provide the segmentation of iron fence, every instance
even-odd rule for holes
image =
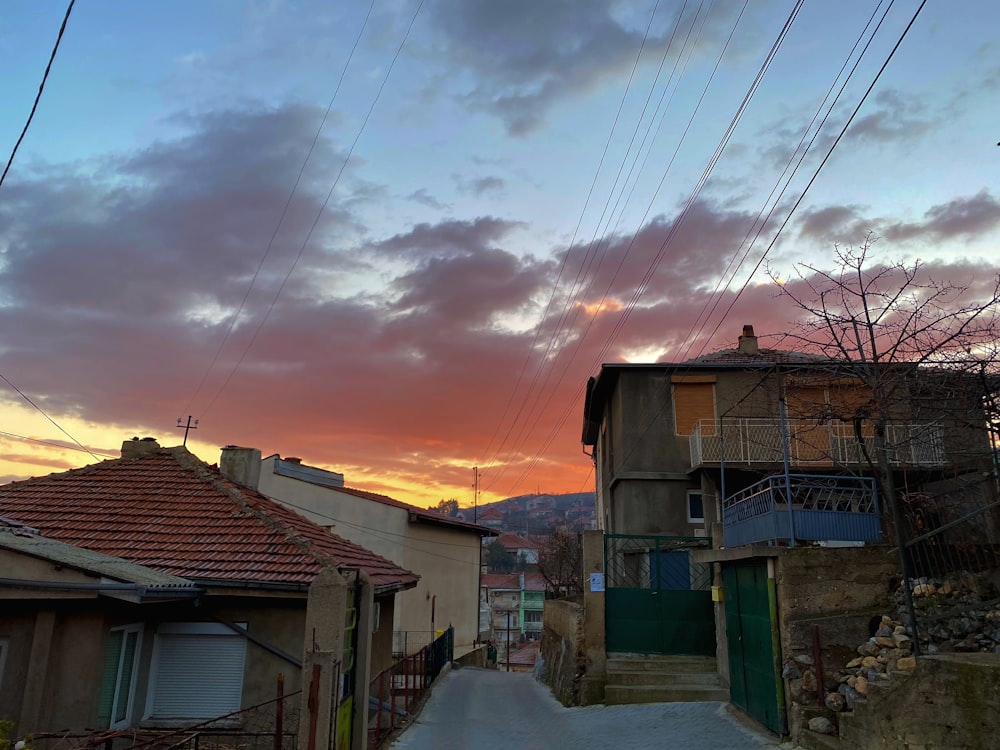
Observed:
[[[454,627],[449,627],[441,636],[414,654],[403,658],[374,678],[370,684],[369,698],[368,747],[373,750],[381,746],[393,731],[405,725],[410,719],[412,710],[426,694],[444,666],[454,658]]]
[[[904,547],[912,578],[909,582],[913,606],[909,613],[924,643],[954,641],[978,633],[981,618],[1000,601],[1000,502],[995,476],[976,473],[939,482],[924,487],[924,491],[904,493],[901,502],[904,531]]]

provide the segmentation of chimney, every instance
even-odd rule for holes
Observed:
[[[257,489],[259,482],[261,467],[261,453],[259,449],[229,445],[222,448],[220,463],[220,471],[224,477],[236,483],[251,489]]]
[[[757,339],[752,325],[744,325],[742,334],[738,340],[738,347],[740,352],[747,355],[754,356],[759,355],[759,349]]]
[[[302,460],[300,457],[290,457],[292,456],[281,459],[287,462],[295,464],[300,465]]]
[[[131,459],[139,458],[155,454],[159,451],[160,447],[155,438],[151,437],[145,437],[141,439],[134,437],[130,440],[123,441],[121,449],[121,457]]]

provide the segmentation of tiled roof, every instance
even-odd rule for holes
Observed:
[[[538,544],[533,540],[508,532],[499,536],[497,540],[507,549],[538,549]]]
[[[520,579],[518,574],[504,574],[488,573],[480,575],[480,586],[492,589],[513,589],[520,590]]]
[[[119,581],[156,587],[195,588],[191,581],[125,560],[47,538],[0,519],[0,547],[37,558],[47,560],[61,566],[98,574]]]
[[[533,641],[522,646],[510,652],[507,661],[510,665],[528,666],[532,666],[537,662],[540,646],[540,641]]]
[[[680,366],[693,365],[758,366],[776,364],[833,364],[838,361],[822,355],[783,350],[761,348],[757,354],[748,354],[738,348],[715,351],[687,360]]]
[[[240,584],[308,585],[324,567],[360,568],[368,574],[377,590],[412,587],[419,577],[392,562],[338,536],[255,491],[240,486],[224,478],[216,467],[207,465],[181,447],[159,449],[147,456],[109,460],[69,471],[0,486],[0,514],[35,528],[46,537],[141,564],[167,574],[198,581]]]

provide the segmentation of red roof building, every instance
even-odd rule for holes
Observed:
[[[306,587],[324,567],[359,568],[368,574],[378,594],[410,588],[417,583],[418,577],[400,566],[334,534],[264,495],[226,479],[215,466],[209,466],[182,447],[161,448],[153,441],[126,441],[122,457],[77,469],[0,486],[0,514],[34,528],[48,538],[126,560],[200,583]]]

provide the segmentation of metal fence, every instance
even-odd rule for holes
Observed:
[[[922,492],[904,493],[901,504],[905,537],[904,547],[912,577],[910,582],[913,605],[912,615],[924,642],[961,638],[963,629],[973,633],[977,631],[979,614],[1000,602],[1000,503],[995,476],[976,473],[927,485]]]
[[[368,747],[372,749],[380,747],[392,732],[408,723],[411,717],[411,710],[420,702],[445,665],[454,658],[454,627],[449,627],[441,636],[414,654],[402,659],[373,679],[370,685],[369,710]]]
[[[687,555],[680,557],[675,554],[711,547],[711,540],[706,537],[678,537],[605,534],[606,584],[608,588],[655,590],[671,589],[680,590],[709,590],[711,583],[712,565],[690,561]]]
[[[393,631],[393,638],[392,655],[393,659],[398,660],[416,653],[437,639],[437,630],[409,630],[407,631]]]
[[[166,729],[141,728],[137,727],[118,729],[96,730],[77,734],[61,732],[34,734],[30,745],[36,747],[57,747],[75,750],[296,750],[301,698],[301,690],[285,694],[283,675],[278,675],[276,683],[276,695],[274,699],[196,724]]]

